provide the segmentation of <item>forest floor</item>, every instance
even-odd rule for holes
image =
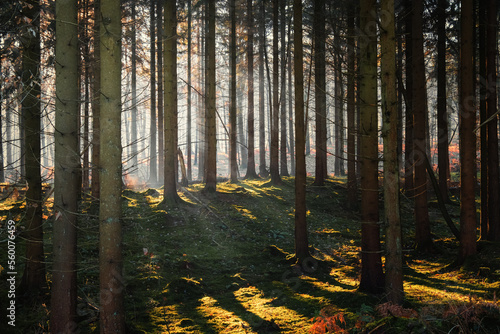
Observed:
[[[404,285],[406,301],[403,307],[387,304],[383,295],[369,295],[358,291],[360,268],[360,227],[358,210],[348,208],[344,178],[329,179],[324,187],[307,187],[307,218],[312,257],[302,270],[291,261],[294,251],[294,178],[284,178],[283,186],[273,186],[266,180],[244,180],[237,184],[219,183],[217,194],[204,195],[201,183],[180,189],[180,196],[186,202],[174,208],[161,207],[162,189],[149,189],[142,191],[124,190],[123,197],[124,276],[119,278],[125,285],[126,322],[129,333],[324,333],[394,333],[500,333],[500,303],[496,297],[500,292],[500,244],[480,242],[478,255],[462,267],[453,266],[458,250],[458,244],[444,222],[435,202],[429,204],[435,248],[432,254],[420,254],[415,252],[411,202],[403,196],[402,205],[404,252]],[[79,222],[78,309],[80,333],[98,333],[98,223],[95,204],[84,200],[81,209],[83,213]],[[0,333],[47,333],[50,303],[48,291],[36,304],[20,304],[17,312],[17,326],[6,331],[1,320]],[[3,225],[8,219],[22,219],[23,208],[19,201],[7,199],[0,205]],[[51,218],[44,225],[47,268],[50,274],[52,225]],[[6,275],[4,271],[0,274],[1,308],[5,313]],[[458,220],[459,207],[456,200],[448,208],[453,219]],[[3,250],[7,230],[2,224],[0,238]],[[2,250],[1,264],[5,266],[6,256]],[[48,210],[45,214],[50,217],[52,212]]]

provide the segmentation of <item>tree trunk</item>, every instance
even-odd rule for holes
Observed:
[[[365,35],[364,45],[360,49],[360,85],[359,90],[360,106],[361,184],[361,261],[362,269],[359,290],[373,293],[383,292],[384,284],[381,257],[380,236],[378,204],[378,152],[377,81],[377,32],[373,25],[373,19],[371,12],[376,4],[376,0],[360,0],[360,28]]]
[[[286,82],[286,63],[291,60],[286,58],[286,47],[285,49],[286,41],[285,31],[286,23],[286,0],[280,0],[280,11],[281,21],[280,28],[281,50],[281,80],[280,109],[280,129],[281,133],[280,142],[280,172],[282,176],[290,176],[288,170],[287,147],[287,117]]]
[[[315,176],[314,185],[319,186],[323,186],[327,172],[326,168],[327,164],[327,146],[326,105],[326,87],[325,64],[325,43],[326,39],[325,28],[325,0],[314,1],[313,31],[314,39],[314,48],[315,80],[315,107],[316,111],[315,115],[316,123],[316,147],[315,170]]]
[[[206,87],[207,91],[206,96],[206,134],[207,140],[206,163],[205,162],[206,173],[205,180],[206,184],[204,190],[206,192],[216,192],[216,182],[217,184],[216,173],[217,152],[216,147],[216,81],[215,36],[215,23],[216,15],[215,0],[209,0],[207,8],[208,28],[206,42]]]
[[[100,19],[98,19],[97,13],[100,13],[100,0],[94,0],[94,28],[93,35],[94,39],[93,68],[93,82],[92,93],[93,97],[92,114],[92,177],[91,192],[94,199],[99,200],[100,196],[100,179],[99,175],[100,159],[100,98],[101,91],[100,87],[101,79],[100,56]]]
[[[229,5],[230,25],[229,48],[229,70],[230,74],[229,83],[229,125],[229,151],[230,155],[229,159],[230,171],[230,181],[237,184],[238,180],[237,151],[237,126],[236,122],[237,118],[236,83],[236,25],[235,0],[230,0]]]
[[[161,185],[164,174],[164,158],[165,154],[164,141],[164,102],[163,95],[164,97],[163,74],[163,38],[164,40],[163,31],[163,6],[164,0],[157,0],[156,10],[157,12],[156,22],[157,30],[157,57],[158,61],[157,72],[157,102],[158,142],[158,181]],[[173,157],[176,157],[175,152]]]
[[[120,0],[101,0],[101,18],[102,18],[100,39],[101,43],[101,86],[102,96],[100,100],[101,106],[101,166],[100,170],[101,194],[99,221],[99,260],[100,282],[100,333],[125,333],[125,318],[123,304],[124,281],[123,274],[121,210],[122,168],[121,126],[121,15]]]
[[[280,108],[279,93],[279,36],[279,1],[274,1],[273,4],[273,77],[272,88],[273,92],[271,120],[271,125],[270,164],[271,182],[276,185],[282,183],[279,171],[279,112]]]
[[[460,138],[460,164],[461,168],[460,175],[461,188],[460,195],[461,204],[460,217],[460,246],[459,261],[463,262],[470,256],[476,254],[476,222],[475,191],[476,137],[474,132],[476,123],[475,106],[475,92],[474,81],[470,79],[473,77],[474,70],[473,57],[474,22],[473,17],[473,0],[461,0],[461,23],[460,46],[460,87],[459,122]]]
[[[22,112],[24,132],[25,162],[25,177],[28,188],[26,192],[26,229],[24,233],[26,240],[26,261],[25,268],[21,283],[20,290],[27,292],[38,292],[46,286],[45,273],[43,239],[42,200],[42,186],[40,160],[41,151],[40,147],[41,99],[40,83],[41,79],[40,70],[41,57],[40,44],[40,5],[38,0],[30,0],[23,9],[23,15],[26,19],[25,24],[21,29],[22,61]]]
[[[187,135],[187,147],[186,151],[187,167],[187,177],[188,181],[192,181],[192,132],[191,128],[192,120],[192,106],[191,108],[192,99],[191,95],[192,91],[192,76],[191,78],[192,64],[191,60],[192,54],[192,7],[191,0],[187,0],[187,66]]]
[[[413,37],[412,42],[412,73],[413,83],[412,106],[414,139],[413,144],[414,180],[414,210],[416,229],[416,240],[417,248],[422,251],[429,251],[432,246],[432,242],[427,202],[427,177],[425,165],[425,161],[427,154],[426,120],[428,115],[427,106],[427,99],[425,69],[423,45],[423,0],[413,0],[412,33]]]
[[[500,222],[499,173],[498,140],[498,125],[497,107],[497,85],[496,62],[498,50],[497,43],[497,1],[493,0],[489,0],[488,4],[486,40],[486,74],[487,88],[486,111],[489,121],[487,126],[488,148],[488,208],[488,228],[487,239],[491,241],[500,241]]]
[[[480,186],[480,234],[482,240],[486,240],[488,232],[488,192],[489,188],[488,177],[488,140],[487,131],[488,127],[486,122],[488,118],[486,105],[487,95],[486,64],[486,40],[487,8],[487,1],[479,1],[478,24],[479,30],[478,35],[479,51],[478,49],[479,65],[479,91],[480,97],[479,101],[480,133]]]
[[[405,0],[405,14],[406,18],[405,23],[405,59],[405,72],[406,76],[405,80],[406,84],[405,127],[405,165],[404,178],[405,184],[404,186],[407,197],[413,199],[414,189],[414,167],[413,144],[413,102],[413,80],[412,61],[413,57],[412,38],[413,34],[412,21],[412,4],[411,0]]]
[[[154,187],[157,186],[158,179],[157,176],[157,151],[156,147],[157,143],[156,108],[156,32],[155,7],[156,1],[151,1],[150,6],[150,77],[150,148],[150,171],[149,184]]]
[[[164,127],[165,149],[164,156],[161,158],[164,159],[164,203],[168,205],[173,205],[180,200],[176,190],[177,182],[175,170],[177,162],[177,147],[176,143],[177,125],[178,102],[177,91],[177,38],[176,1],[165,1],[165,29],[164,68],[163,70],[165,74],[164,81]]]
[[[290,35],[289,37],[288,58],[289,59],[288,64],[288,97],[289,101],[288,106],[289,111],[288,112],[289,142],[290,146],[289,150],[290,154],[291,170],[291,175],[296,175],[295,168],[295,146],[293,114],[294,110],[293,101],[292,78],[292,64]],[[289,33],[291,30],[289,28]]]
[[[136,4],[137,3],[133,2],[130,4],[131,8],[131,54],[131,123],[130,127],[131,137],[131,165],[133,169],[138,168],[138,163],[137,120],[137,114],[138,110],[137,105],[137,45],[136,41],[137,37],[136,24]]]
[[[268,172],[266,168],[266,161],[265,128],[265,96],[264,87],[265,83],[264,70],[264,65],[265,59],[264,59],[266,43],[265,30],[265,12],[264,1],[260,1],[260,11],[261,17],[259,27],[259,175],[262,177],[268,177]]]
[[[298,264],[302,266],[306,260],[310,257],[308,239],[306,213],[306,176],[305,153],[304,91],[303,64],[302,23],[302,4],[301,0],[294,0],[293,6],[294,24],[294,71],[295,93],[295,113],[296,118],[295,127],[296,149],[296,166],[295,189],[295,255]]]
[[[348,203],[351,208],[355,206],[358,202],[357,189],[356,164],[356,135],[355,112],[355,56],[355,5],[350,4],[347,20],[348,29],[347,56],[348,57],[347,64],[348,69],[347,84],[347,137],[347,179]]]
[[[394,6],[394,0],[382,0],[380,10],[386,13],[386,20],[382,22],[381,37],[381,71],[383,128],[382,132],[384,152],[384,202],[386,233],[386,251],[385,264],[386,272],[385,291],[390,302],[401,305],[404,299],[403,280],[402,237],[399,209],[399,177],[398,154],[398,119],[396,81],[396,53]]]
[[[448,134],[448,121],[446,87],[446,9],[448,6],[448,0],[439,0],[437,10],[437,29],[438,39],[437,82],[437,115],[438,137],[438,157],[439,185],[440,191],[445,201],[449,202],[448,190],[448,186],[450,175],[449,165]]]
[[[77,42],[78,31],[77,18],[77,0],[56,3],[56,97],[55,138],[55,158],[54,203],[56,214],[53,226],[53,263],[51,297],[51,333],[76,332],[77,278],[76,264],[77,258],[77,222],[79,181],[77,172],[79,168],[78,125],[79,110],[78,67],[79,52]]]
[[[254,24],[252,0],[247,0],[247,39],[248,43],[247,50],[248,85],[248,114],[247,118],[248,144],[248,151],[247,149],[248,157],[247,170],[245,178],[250,179],[257,177],[255,162],[255,129],[254,100],[254,61],[253,24]]]

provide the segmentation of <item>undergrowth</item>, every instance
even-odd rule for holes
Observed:
[[[184,202],[176,207],[163,207],[161,188],[141,191],[124,190],[123,195],[124,271],[126,320],[129,333],[456,333],[496,333],[500,331],[500,305],[496,297],[500,291],[500,249],[499,244],[480,242],[478,256],[461,268],[451,267],[459,246],[431,202],[430,212],[436,252],[429,254],[416,254],[412,247],[413,233],[412,207],[407,199],[402,200],[404,243],[405,304],[401,306],[387,303],[383,295],[368,295],[358,291],[360,267],[360,235],[359,212],[348,208],[344,179],[329,179],[324,187],[307,187],[307,218],[312,257],[305,266],[296,266],[293,260],[294,244],[294,178],[284,178],[283,186],[273,186],[266,180],[244,180],[237,184],[219,183],[216,194],[206,195],[201,192],[203,185],[195,184],[180,189],[179,193]],[[82,202],[78,230],[78,319],[80,333],[98,333],[98,233],[97,204],[86,199]],[[47,333],[50,302],[48,292],[38,305],[20,305],[16,333]],[[14,218],[20,228],[24,222],[22,203],[6,199],[0,208],[3,223]],[[46,209],[45,244],[49,284],[51,264],[51,210]],[[458,217],[458,206],[453,204],[448,207],[453,218]],[[0,275],[0,290],[6,289],[6,277],[4,271]],[[1,225],[0,240],[5,240],[6,227]],[[0,306],[5,310],[4,298]],[[5,264],[3,252],[0,259]]]

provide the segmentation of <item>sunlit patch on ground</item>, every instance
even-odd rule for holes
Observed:
[[[250,324],[237,316],[232,312],[226,310],[219,306],[217,300],[212,297],[206,296],[200,299],[201,304],[198,308],[200,314],[206,318],[208,323],[219,333],[248,333],[250,328]]]

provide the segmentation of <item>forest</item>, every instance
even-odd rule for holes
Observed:
[[[13,0],[0,2],[0,283],[0,333],[500,333],[500,173],[498,124],[500,103],[498,92],[500,7],[497,0]]]

